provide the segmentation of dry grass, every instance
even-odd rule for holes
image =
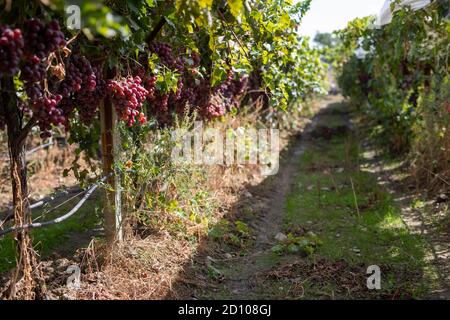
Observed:
[[[55,288],[56,295],[60,298],[77,299],[102,300],[119,299],[130,300],[176,298],[183,294],[178,285],[177,290],[173,290],[173,284],[180,283],[202,286],[200,279],[195,278],[195,284],[192,276],[188,271],[192,261],[201,250],[205,254],[202,246],[207,236],[207,228],[202,225],[186,220],[186,236],[195,236],[196,242],[189,241],[184,238],[168,232],[163,226],[171,220],[166,220],[159,231],[152,233],[144,238],[128,235],[125,241],[110,251],[99,241],[92,242],[90,246],[82,253],[80,258],[83,276],[81,280],[82,286],[79,290],[71,291],[67,289],[61,290],[61,283],[49,286]],[[218,221],[226,214],[229,218],[230,209],[238,199],[245,186],[249,184],[256,185],[263,179],[255,168],[241,168],[225,169],[221,167],[211,167],[208,172],[210,189],[219,205],[213,220]]]
[[[93,244],[85,251],[82,266],[86,273],[81,280],[82,285],[80,289],[71,293],[72,298],[79,299],[108,300],[117,299],[133,300],[140,299],[154,299],[163,297],[170,294],[172,283],[178,280],[178,276],[183,270],[184,265],[194,253],[195,248],[185,240],[175,239],[166,233],[149,236],[145,239],[137,239],[129,240],[111,251],[103,247],[95,248]]]

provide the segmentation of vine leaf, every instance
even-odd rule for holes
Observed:
[[[243,4],[242,0],[227,0],[228,4],[228,5],[230,8],[230,10],[234,17],[238,18],[241,14],[243,10]]]

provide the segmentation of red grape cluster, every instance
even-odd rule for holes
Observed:
[[[12,29],[6,26],[0,26],[0,77],[2,74],[11,75],[16,74],[19,70],[19,66],[23,53],[24,41],[21,29]]]
[[[185,48],[177,51],[173,50],[171,46],[165,43],[155,43],[150,46],[150,51],[158,55],[159,59],[165,66],[179,74],[178,84],[176,92],[172,93],[162,92],[156,91],[150,105],[152,114],[158,119],[161,124],[170,124],[173,120],[173,114],[183,115],[187,110],[185,106],[190,106],[191,110],[196,110],[204,118],[210,119],[224,115],[228,111],[239,106],[240,100],[246,89],[248,82],[246,78],[237,78],[230,69],[227,79],[215,87],[211,87],[211,79],[198,77],[198,68],[201,63],[201,57],[197,52],[187,53]]]
[[[224,101],[220,99],[221,98],[216,95],[212,95],[206,104],[202,106],[200,110],[202,115],[207,119],[211,119],[222,116],[226,113],[226,107]]]
[[[139,66],[136,70],[136,75],[140,77],[142,80],[142,84],[144,88],[148,91],[147,98],[152,99],[154,99],[155,95],[155,90],[156,90],[155,86],[157,81],[157,76],[151,73],[149,73],[144,69],[146,68]]]
[[[46,68],[45,66],[42,62],[41,64],[41,60],[38,56],[34,55],[31,57],[26,61],[24,63],[21,69],[21,72],[20,79],[32,83],[41,81],[45,78],[46,74]]]
[[[153,111],[157,112],[158,113],[154,115],[166,113],[169,111],[168,105],[169,103],[169,94],[167,94],[157,93],[154,99],[153,100]]]
[[[240,100],[247,87],[248,79],[246,78],[239,78],[235,79],[234,73],[230,70],[225,81],[216,86],[211,89],[209,80],[204,81],[197,90],[197,98],[196,102],[199,113],[205,118],[210,119],[221,116],[233,108],[238,108],[240,104]]]
[[[142,86],[142,81],[140,76],[122,79],[118,81],[112,80],[108,80],[107,83],[108,93],[115,107],[120,119],[127,122],[129,126],[134,125],[137,121],[141,124],[145,124],[147,120],[145,116],[141,111],[143,103],[148,95],[148,91]]]
[[[57,22],[55,20],[45,25],[42,21],[35,19],[24,21],[23,28],[12,29],[3,25],[0,29],[0,75],[3,73],[11,76],[17,74],[20,70],[20,77],[24,84],[24,88],[28,98],[28,105],[24,105],[24,103],[21,99],[18,106],[24,113],[35,117],[42,132],[41,137],[46,139],[50,135],[49,131],[52,125],[59,125],[65,122],[64,112],[58,106],[62,99],[61,95],[56,93],[44,92],[43,85],[43,81],[47,75],[47,59],[50,53],[64,46],[66,42]],[[54,86],[48,78],[47,87]]]
[[[175,57],[175,52],[169,44],[165,43],[152,43],[150,46],[150,52],[155,53],[159,58],[162,64],[163,64],[170,69],[178,72],[181,76],[185,71],[185,59],[181,56]]]
[[[227,107],[227,111],[234,107],[236,108],[239,107],[240,99],[244,93],[247,87],[248,83],[248,78],[246,77],[235,79],[232,72],[229,72],[228,75],[227,80],[217,86],[214,90],[215,94],[216,94],[222,97],[222,99]]]
[[[174,99],[177,101],[181,99],[183,91],[184,85],[182,77],[180,77],[177,84],[177,90],[175,94]]]
[[[185,71],[185,63],[184,58],[180,57],[176,58],[178,59],[175,59],[173,67],[178,71],[178,73],[182,75]]]
[[[84,92],[82,93],[91,92],[95,89],[96,85],[96,77],[93,68],[85,56],[71,55],[65,63],[66,73],[65,79],[61,82],[60,91],[63,97],[69,97],[71,93],[82,91]]]
[[[152,43],[150,47],[150,52],[155,53],[159,58],[162,64],[173,71],[177,72],[179,75],[176,92],[173,93],[158,91],[154,88],[155,93],[150,96],[152,114],[162,123],[166,124],[170,122],[172,118],[172,111],[181,114],[184,110],[187,103],[193,101],[194,91],[187,85],[187,79],[185,78],[186,70],[185,60],[183,56],[175,57],[175,52],[169,44],[165,43]],[[169,105],[173,107],[174,111],[169,109]]]
[[[73,54],[64,60],[64,67],[61,60],[60,69],[52,68],[54,77],[47,73],[47,68],[50,63],[49,54],[67,45],[58,23],[54,21],[47,24],[37,19],[31,19],[25,21],[21,29],[12,29],[6,26],[0,27],[0,76],[4,73],[12,76],[20,71],[20,77],[24,84],[24,88],[28,98],[26,106],[18,106],[25,112],[36,118],[41,131],[41,138],[49,138],[51,127],[64,124],[68,129],[68,119],[76,109],[79,114],[82,122],[89,123],[97,112],[100,101],[106,95],[107,87],[106,81],[101,77],[101,72],[92,67],[88,59],[82,55]],[[139,120],[144,120],[139,115]]]
[[[173,68],[176,62],[174,56],[173,58],[173,53],[172,48],[169,44],[163,43],[152,43],[149,48],[151,52],[156,54],[164,65],[169,68]]]
[[[40,85],[36,83],[30,83],[32,84],[27,84],[25,87],[25,91],[31,103],[35,102],[39,101],[38,100],[43,98],[43,92]]]
[[[65,77],[63,81],[52,81],[52,78],[47,78],[49,87],[54,94],[44,92],[40,83],[38,82],[33,83],[36,79],[24,76],[27,80],[25,87],[26,91],[31,103],[31,108],[33,112],[33,116],[37,118],[39,126],[42,132],[41,137],[45,139],[49,137],[51,126],[64,125],[68,130],[69,118],[77,108],[82,121],[87,123],[92,119],[98,109],[99,101],[95,99],[99,94],[96,90],[97,84],[95,72],[90,63],[84,56],[73,54],[65,60]]]
[[[21,78],[25,83],[25,89],[29,99],[30,105],[30,109],[34,117],[38,119],[38,124],[41,131],[41,137],[45,139],[51,136],[50,130],[53,125],[59,125],[66,122],[66,118],[63,111],[58,105],[62,99],[62,95],[57,93],[53,94],[43,92],[42,81],[47,77],[46,60],[49,54],[65,46],[66,42],[63,34],[60,30],[59,24],[55,21],[45,24],[41,21],[36,19],[31,19],[24,22],[23,28],[25,45],[24,50],[24,61],[21,68]],[[53,85],[49,78],[49,86]]]
[[[92,67],[87,59],[83,57],[77,57],[75,56],[73,60],[78,61],[82,68],[80,69],[77,68],[73,69],[78,71],[82,69],[87,70],[88,74],[83,74],[80,83],[79,79],[69,81],[75,84],[80,84],[80,90],[76,91],[79,86],[64,86],[63,90],[69,90],[70,94],[61,101],[60,106],[67,118],[72,114],[75,109],[77,109],[79,113],[80,119],[83,123],[88,124],[94,119],[99,107],[101,101],[106,95],[106,88],[107,90],[106,82],[103,78],[101,71],[99,68]],[[68,121],[65,122],[66,130],[68,129]],[[73,75],[72,78],[76,78]]]
[[[44,94],[40,87],[37,85],[33,85],[28,87],[30,102],[30,113],[38,120],[38,124],[41,131],[41,138],[44,139],[49,138],[51,135],[49,131],[52,125],[59,125],[64,123],[65,119],[63,111],[58,105],[62,99],[61,95]]]
[[[106,96],[107,86],[106,82],[102,76],[101,69],[97,68],[93,68],[93,76],[94,74],[96,84],[94,90],[92,84],[87,86],[88,90],[82,90],[76,94],[75,99],[77,103],[81,120],[85,123],[90,123],[94,117],[98,110],[101,100]]]
[[[24,26],[25,50],[25,54],[32,56],[32,55],[36,55],[43,60],[48,54],[57,50],[57,49],[66,45],[66,41],[57,21],[51,21],[50,23],[46,24],[37,19],[32,19],[25,21]]]
[[[66,123],[66,117],[65,117],[62,109],[58,107],[59,102],[63,99],[61,95],[50,95],[36,101],[32,104],[33,114],[39,121],[38,124],[41,131],[41,138],[44,139],[48,138],[51,136],[50,132],[52,125],[60,125]]]
[[[143,81],[144,85],[144,87],[148,92],[147,97],[151,99],[154,97],[156,88],[155,86],[157,81],[157,77],[154,75],[153,75],[149,77],[145,77]]]

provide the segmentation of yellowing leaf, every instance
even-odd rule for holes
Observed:
[[[283,28],[288,27],[291,21],[289,14],[285,13],[280,17],[280,27]]]
[[[198,3],[201,8],[206,8],[204,7],[211,8],[212,6],[213,0],[198,0]]]
[[[240,16],[243,9],[243,4],[242,0],[227,0],[230,10],[233,15],[233,16],[238,17]]]

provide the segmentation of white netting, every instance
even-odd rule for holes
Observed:
[[[383,7],[377,17],[377,20],[375,24],[376,27],[382,27],[382,26],[390,23],[392,19],[392,14],[390,6],[393,1],[394,0],[386,0],[383,6]],[[400,6],[411,6],[412,10],[417,10],[421,9],[425,7],[431,3],[431,0],[405,0],[401,1]],[[395,8],[398,9],[398,6]]]

